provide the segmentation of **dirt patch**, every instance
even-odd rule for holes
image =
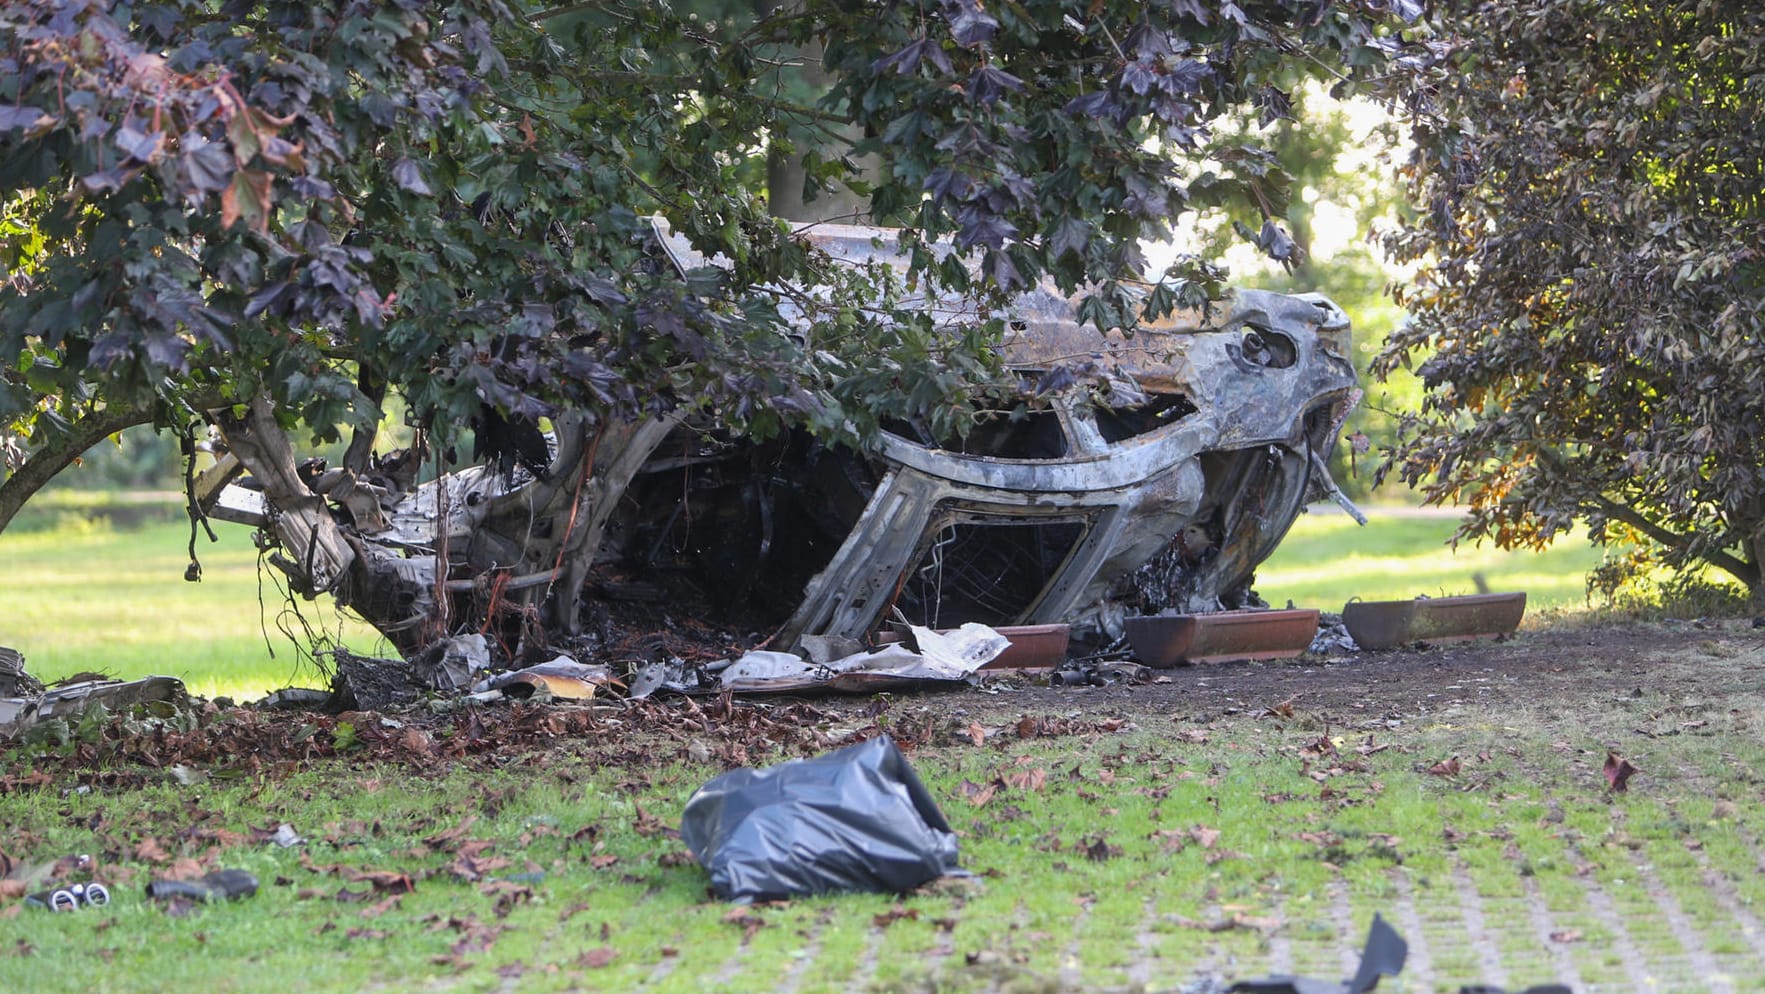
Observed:
[[[946,744],[970,725],[1034,722],[1033,737],[1081,735],[1133,725],[1152,730],[1238,719],[1276,718],[1347,730],[1447,727],[1561,729],[1583,751],[1602,744],[1634,752],[1639,741],[1684,733],[1747,733],[1765,720],[1765,631],[1742,621],[1550,628],[1500,640],[1259,663],[1227,663],[1154,671],[1152,682],[1097,687],[1048,686],[1045,679],[1009,674],[982,686],[879,695],[794,698],[708,698],[448,708],[324,715],[264,712],[206,704],[174,721],[144,721],[121,714],[100,726],[68,731],[73,740],[36,755],[31,773],[0,777],[0,795],[42,784],[58,769],[88,783],[127,787],[173,765],[229,767],[251,776],[296,769],[311,760],[336,756],[401,763],[419,772],[439,770],[454,760],[495,765],[562,746],[593,751],[609,764],[643,766],[672,758],[741,766],[812,753],[887,730],[905,745]]]
[[[1571,714],[1624,699],[1732,708],[1743,698],[1765,697],[1765,631],[1743,620],[1587,627],[1563,626],[1524,632],[1510,638],[1268,662],[1241,662],[1186,667],[1156,672],[1152,684],[1095,687],[1051,687],[1029,684],[997,696],[957,692],[925,697],[927,707],[958,706],[975,713],[1072,711],[1143,717],[1209,719],[1282,705],[1352,721],[1358,716],[1416,719],[1476,707],[1494,714]]]

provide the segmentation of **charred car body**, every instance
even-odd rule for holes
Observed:
[[[1074,356],[1095,357],[1118,378],[1103,403],[1078,390],[1055,395],[1044,409],[983,421],[964,439],[938,440],[915,425],[893,424],[875,453],[817,452],[786,479],[766,480],[762,489],[790,496],[794,540],[785,548],[777,505],[750,519],[758,553],[741,575],[765,584],[769,566],[781,575],[780,595],[798,591],[780,636],[787,643],[811,634],[864,638],[892,615],[933,627],[976,621],[994,626],[1065,622],[1090,642],[1117,638],[1122,615],[1164,611],[1207,612],[1249,606],[1251,572],[1275,547],[1309,498],[1339,495],[1324,468],[1340,422],[1358,398],[1346,315],[1325,297],[1240,289],[1211,325],[1188,313],[1122,333],[1103,333],[1077,320],[1076,303],[1044,287],[1014,301],[1005,348],[1009,366],[1041,373]],[[805,237],[838,260],[898,262],[889,231],[823,224]],[[661,232],[663,242],[682,271],[706,264],[682,240]],[[946,323],[975,319],[959,302],[928,301]]]
[[[592,476],[554,567],[510,576],[509,565],[536,558],[487,538],[477,524],[537,482],[481,465],[389,497],[352,518],[355,570],[370,559],[376,580],[339,593],[346,603],[397,595],[396,610],[378,605],[379,616],[434,614],[440,597],[482,595],[486,574],[502,569],[499,592],[512,598],[556,587],[579,591],[597,570],[615,569],[624,589],[687,578],[721,608],[768,627],[773,648],[789,648],[810,635],[865,640],[890,618],[935,627],[1069,623],[1076,639],[1098,645],[1116,639],[1124,616],[1172,611],[1200,613],[1252,606],[1251,577],[1308,501],[1329,495],[1346,505],[1325,467],[1342,419],[1358,399],[1347,316],[1325,297],[1239,290],[1207,319],[1185,312],[1122,335],[1079,322],[1075,302],[1045,287],[1022,295],[1012,305],[1004,358],[1010,367],[1035,376],[1079,355],[1112,372],[1109,390],[1064,390],[1040,405],[981,420],[965,438],[938,438],[914,423],[890,423],[875,451],[859,452],[792,434],[764,443],[726,437],[712,427],[666,416],[599,435]],[[905,266],[886,229],[820,224],[799,235],[837,260]],[[290,526],[272,486],[262,507],[232,489],[217,515],[279,528],[283,546],[324,554],[328,542]],[[712,264],[659,224],[656,238],[668,262],[684,272]],[[956,324],[978,317],[959,300],[927,299],[938,321]],[[298,573],[345,578],[352,566],[309,559]],[[574,592],[552,624],[574,632],[581,623]],[[558,460],[585,442],[561,430],[551,443]],[[407,652],[419,642],[390,632]]]

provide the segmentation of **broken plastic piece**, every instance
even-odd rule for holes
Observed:
[[[580,663],[567,655],[561,654],[551,660],[510,673],[503,673],[473,685],[473,691],[479,693],[489,690],[501,690],[510,697],[519,698],[529,697],[542,688],[555,698],[581,700],[594,698],[602,686],[617,682],[606,665]]]
[[[21,734],[35,725],[52,718],[76,718],[90,708],[101,704],[112,711],[155,702],[175,702],[185,697],[182,681],[172,677],[151,676],[131,681],[99,680],[79,682],[51,688],[37,698],[0,698],[0,739]]]
[[[148,898],[163,900],[182,898],[197,901],[211,901],[247,898],[256,894],[258,887],[258,879],[246,870],[224,869],[212,872],[194,881],[162,879],[151,881],[145,888]]]
[[[932,670],[946,672],[949,679],[960,679],[972,673],[1000,655],[1010,646],[1010,640],[992,628],[976,623],[966,623],[953,632],[939,632],[923,626],[912,626],[913,639]]]
[[[76,883],[26,897],[26,903],[46,908],[54,912],[75,911],[83,907],[103,907],[110,903],[109,891],[100,883],[87,884]]]
[[[289,687],[272,692],[257,702],[255,706],[267,710],[298,710],[305,711],[322,710],[330,704],[333,696],[333,691],[313,688],[301,688]]]
[[[447,691],[460,689],[472,684],[481,672],[489,668],[490,660],[488,642],[483,634],[473,633],[447,639],[444,643],[440,658],[431,676],[431,680],[436,690]]]
[[[817,667],[790,653],[765,650],[756,650],[742,655],[721,672],[720,681],[723,688],[728,690],[765,689],[765,685],[773,682],[811,680]]]
[[[1381,976],[1398,976],[1407,958],[1407,942],[1375,912],[1355,977],[1346,982],[1334,982],[1305,977],[1282,975],[1234,983],[1226,991],[1248,994],[1364,994],[1375,989]]]
[[[910,629],[916,650],[900,643],[889,643],[874,651],[857,653],[822,664],[813,664],[793,654],[761,650],[747,653],[723,669],[718,683],[723,690],[735,692],[794,692],[819,689],[862,692],[882,689],[890,684],[963,680],[1008,649],[1010,641],[990,626],[970,623],[950,632],[938,632],[917,625]]]
[[[43,692],[43,686],[25,671],[25,657],[17,650],[4,646],[0,646],[0,698],[6,698],[34,696]],[[0,714],[0,721],[5,719]]]
[[[883,736],[810,759],[789,761],[762,770],[738,769],[718,776],[696,791],[681,816],[681,839],[710,874],[713,890],[721,898],[741,903],[848,891],[903,892],[947,874],[959,873],[957,838],[922,783],[892,740]]]

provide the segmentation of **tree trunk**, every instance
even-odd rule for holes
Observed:
[[[775,125],[768,154],[768,205],[772,216],[804,222],[872,223],[869,200],[843,184],[817,193],[813,200],[805,199],[805,156],[808,152],[847,149],[865,137],[855,125],[815,124],[816,131],[802,126],[788,132],[786,123]],[[795,72],[784,74],[784,86],[807,104],[827,91],[832,81],[823,64],[823,45],[816,39],[786,55],[786,60],[795,65]],[[874,181],[882,173],[880,156],[871,155],[858,158],[859,178]],[[787,6],[793,13],[799,5],[789,0],[783,4],[770,0],[756,0],[756,13],[763,17]]]
[[[287,574],[300,593],[309,598],[336,588],[356,558],[354,550],[333,517],[324,499],[311,491],[298,476],[293,450],[283,429],[277,424],[269,402],[261,397],[251,401],[243,418],[234,416],[230,410],[222,413],[220,423],[230,449],[262,486],[275,534],[285,552],[296,558],[271,558]]]

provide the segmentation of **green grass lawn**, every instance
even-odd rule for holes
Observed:
[[[282,628],[302,632],[268,568],[261,576],[248,528],[217,523],[218,545],[199,540],[203,582],[185,583],[187,526],[178,522],[151,523],[129,529],[95,526],[64,516],[60,525],[48,530],[0,534],[0,642],[25,652],[32,672],[46,681],[89,669],[128,678],[152,674],[179,676],[196,694],[253,698],[284,685],[314,685],[319,677]],[[1336,612],[1351,595],[1373,600],[1474,592],[1473,573],[1482,573],[1493,590],[1527,590],[1531,613],[1583,604],[1583,575],[1599,560],[1599,550],[1570,540],[1543,554],[1504,552],[1488,547],[1447,547],[1455,519],[1378,514],[1364,529],[1338,513],[1303,514],[1273,558],[1259,571],[1257,589],[1273,605],[1287,602]],[[300,605],[305,619],[359,652],[385,652],[376,633],[321,600]]]
[[[192,692],[205,696],[255,697],[284,685],[316,685],[320,677],[281,628],[286,625],[298,633],[300,622],[287,613],[271,567],[261,577],[248,528],[217,523],[218,544],[200,537],[197,552],[203,567],[201,583],[186,582],[188,527],[180,523],[154,523],[131,529],[85,526],[69,521],[49,530],[0,534],[0,643],[24,652],[30,673],[47,681],[83,671],[97,671],[125,678],[159,674],[181,677]],[[362,623],[341,617],[325,599],[300,605],[306,619],[363,652],[376,650],[379,635]]]
[[[1272,605],[1283,606],[1289,599],[1297,606],[1336,612],[1354,595],[1364,600],[1400,600],[1422,595],[1434,597],[1477,593],[1474,575],[1481,573],[1492,592],[1526,591],[1529,614],[1585,607],[1585,574],[1600,562],[1603,552],[1582,537],[1567,537],[1545,552],[1503,551],[1490,544],[1462,544],[1455,550],[1447,544],[1457,526],[1457,518],[1369,512],[1370,524],[1362,528],[1344,514],[1318,509],[1299,518],[1277,551],[1257,572],[1256,590]]]
[[[1242,978],[1275,971],[1277,940],[1296,971],[1334,977],[1378,911],[1431,951],[1433,984],[1406,976],[1379,989],[1444,990],[1491,979],[1468,938],[1471,900],[1516,985],[1561,980],[1554,943],[1594,990],[1706,991],[1656,901],[1696,922],[1695,943],[1736,991],[1765,991],[1765,962],[1734,926],[1758,889],[1754,843],[1765,829],[1756,786],[1736,782],[1733,769],[1765,766],[1757,689],[1734,694],[1703,728],[1646,742],[1648,770],[1629,794],[1611,794],[1598,770],[1598,742],[1624,735],[1636,717],[1622,706],[1588,709],[1573,722],[1523,706],[1465,710],[1453,720],[1354,724],[1354,714],[1156,716],[1024,739],[1009,711],[922,740],[911,759],[960,838],[962,864],[980,880],[907,896],[847,894],[741,909],[708,897],[705,876],[668,834],[689,795],[722,765],[690,758],[691,745],[740,743],[754,765],[782,758],[780,747],[735,721],[707,730],[700,710],[673,702],[645,712],[541,706],[497,729],[589,713],[588,726],[535,753],[531,741],[456,760],[439,757],[470,723],[396,727],[408,763],[366,760],[360,738],[332,719],[313,718],[307,739],[323,753],[248,771],[235,749],[177,778],[110,760],[53,765],[40,786],[28,774],[52,758],[23,747],[0,755],[0,846],[27,863],[92,852],[117,899],[110,907],[55,915],[0,898],[0,990],[21,991],[712,991],[824,994],[1062,994],[1182,989],[1201,970]],[[141,896],[146,880],[227,866],[254,872],[263,889],[248,901],[168,914]],[[261,716],[223,711],[206,727],[224,742],[262,732]],[[1526,926],[1531,890],[1574,939],[1548,942]],[[1621,941],[1657,980],[1644,989],[1606,957]],[[899,736],[913,727],[918,702],[902,701],[884,715]],[[282,822],[307,841],[287,850],[264,840]],[[834,715],[805,712],[787,719],[832,732]],[[1463,774],[1433,776],[1430,763],[1462,755]],[[1595,889],[1617,914],[1590,912],[1585,894]],[[1653,712],[1669,699],[1649,692],[1637,706]],[[750,717],[782,705],[739,703]]]

